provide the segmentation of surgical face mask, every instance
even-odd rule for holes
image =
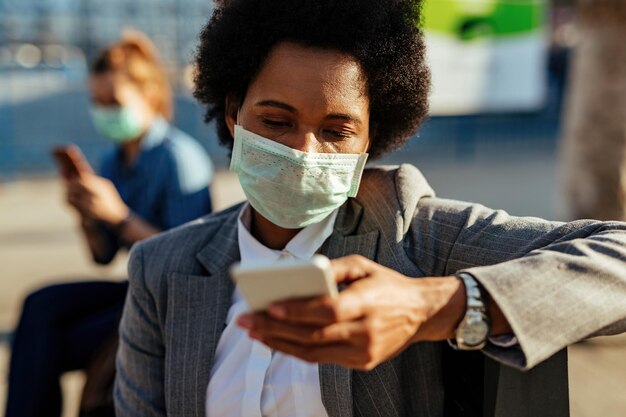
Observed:
[[[248,131],[236,124],[235,128],[234,143],[230,168],[236,172],[246,197],[254,209],[271,222],[281,227],[289,229],[301,228],[320,222],[349,198],[357,195],[362,174],[368,154],[309,153],[296,150]]]
[[[133,140],[137,138],[142,134],[144,129],[140,114],[131,106],[109,107],[93,106],[90,113],[95,126],[98,131],[115,143],[122,144]]]

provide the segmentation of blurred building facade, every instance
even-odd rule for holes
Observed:
[[[52,44],[69,45],[82,49],[89,58],[97,49],[116,39],[124,27],[132,27],[144,32],[158,44],[165,63],[170,67],[179,67],[187,64],[193,53],[199,31],[205,23],[213,8],[213,2],[208,0],[5,0],[0,0],[0,46],[30,44],[39,46]]]
[[[102,47],[118,39],[124,28],[134,28],[147,34],[156,44],[170,75],[170,80],[178,93],[176,123],[195,137],[208,137],[210,129],[202,121],[201,110],[189,96],[189,65],[196,47],[199,32],[210,16],[213,8],[213,0],[0,0],[0,181],[20,172],[50,171],[54,168],[48,151],[53,144],[72,142],[80,145],[89,158],[95,159],[109,145],[95,131],[88,116],[89,98],[86,87],[87,64]]]
[[[85,81],[87,63],[100,48],[117,39],[124,28],[130,27],[143,31],[155,41],[171,76],[176,91],[175,124],[194,137],[201,139],[218,165],[228,166],[228,152],[218,146],[214,129],[203,122],[204,109],[189,95],[190,79],[189,63],[197,44],[199,33],[218,1],[206,0],[0,0],[0,183],[26,174],[55,172],[49,149],[55,144],[71,142],[80,146],[92,163],[96,164],[97,158],[109,144],[94,130],[88,114],[89,97]],[[532,150],[540,146],[553,146],[558,128],[563,81],[562,70],[554,74],[548,73],[548,97],[542,107],[531,110],[489,114],[472,114],[457,116],[433,117],[419,132],[419,140],[413,140],[401,151],[404,156],[452,151],[461,160],[473,160],[482,144],[499,143],[523,144]],[[483,25],[478,39],[458,39],[458,42],[476,43],[476,48],[491,45]],[[429,0],[435,2],[455,4],[462,0]]]

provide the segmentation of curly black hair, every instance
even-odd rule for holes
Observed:
[[[419,28],[421,1],[415,0],[222,0],[200,35],[200,42],[195,59],[197,67],[194,96],[207,107],[205,118],[207,122],[215,119],[220,142],[232,148],[233,139],[225,121],[225,98],[230,94],[239,104],[243,101],[249,85],[258,73],[272,48],[282,41],[294,42],[304,46],[336,51],[354,56],[365,74],[370,103],[370,132],[372,144],[369,154],[372,159],[400,147],[417,129],[427,115],[430,75],[425,62],[425,47],[422,33]]]

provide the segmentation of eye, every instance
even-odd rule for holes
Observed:
[[[347,132],[335,129],[328,129],[324,130],[324,134],[325,133],[332,136],[333,137],[343,139],[348,138],[352,135],[348,132]]]
[[[268,119],[264,118],[263,120],[262,118],[262,123],[271,128],[284,128],[289,127],[291,126],[290,122],[278,120]]]

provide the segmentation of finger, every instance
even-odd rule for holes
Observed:
[[[61,168],[59,173],[60,175],[60,177],[63,183],[66,184],[71,180],[72,176],[70,171],[64,168]]]
[[[77,209],[83,213],[92,213],[93,209],[92,199],[90,197],[83,195],[78,195],[74,200],[74,204],[73,204]]]
[[[248,329],[253,337],[256,335],[262,338],[280,339],[306,345],[321,345],[345,341],[354,343],[363,339],[364,329],[364,325],[361,321],[353,322],[349,322],[335,323],[328,326],[310,326],[296,325],[282,321],[275,320],[263,314],[243,315],[237,320],[239,324]]]
[[[74,192],[80,189],[80,185],[75,178],[71,178],[65,181],[66,187],[67,192],[71,192],[74,191]]]
[[[307,300],[290,300],[274,304],[268,308],[268,314],[275,318],[290,321],[295,323],[326,324],[342,320],[348,320],[360,317],[362,313],[357,297],[345,291],[338,296],[344,301],[334,301],[329,296],[315,298]],[[379,267],[377,264],[359,255],[353,255],[331,261],[333,271],[336,282],[349,282],[364,278]]]
[[[311,363],[333,363],[338,364],[344,367],[365,370],[373,369],[375,363],[372,357],[361,349],[349,344],[343,343],[313,347],[305,346],[279,339],[267,338],[267,339],[258,340],[270,348],[298,358]]]
[[[377,265],[376,263],[360,255],[352,255],[332,260],[331,261],[331,265],[334,275],[335,280],[337,283],[350,282],[367,277],[371,274]]]
[[[97,181],[102,177],[99,177],[94,174],[84,173],[76,177],[76,181],[80,186],[84,190],[91,193],[96,189],[99,182]]]
[[[66,191],[68,195],[77,196],[79,196],[85,194],[83,187],[77,183],[69,183],[69,184]]]
[[[75,177],[77,179],[73,179],[69,184],[68,191],[69,192],[82,195],[89,195],[93,194],[87,183]]]
[[[360,301],[360,297],[348,288],[342,292],[335,298],[327,296],[303,300],[289,300],[273,304],[268,309],[268,315],[276,319],[296,324],[309,325],[315,325],[319,326],[339,322],[359,319],[363,314],[363,307]]]
[[[89,215],[89,214],[85,209],[85,208],[80,206],[77,202],[70,202],[70,205],[83,217],[85,217]]]
[[[81,158],[75,162],[79,172],[79,176],[83,176],[93,174],[93,170],[87,161]]]
[[[76,202],[80,201],[89,200],[90,196],[75,187],[68,189],[67,194],[66,192],[67,198],[67,199]]]
[[[66,199],[68,203],[69,204],[75,207],[76,207],[78,202],[78,198],[76,196],[72,194],[68,194]]]

